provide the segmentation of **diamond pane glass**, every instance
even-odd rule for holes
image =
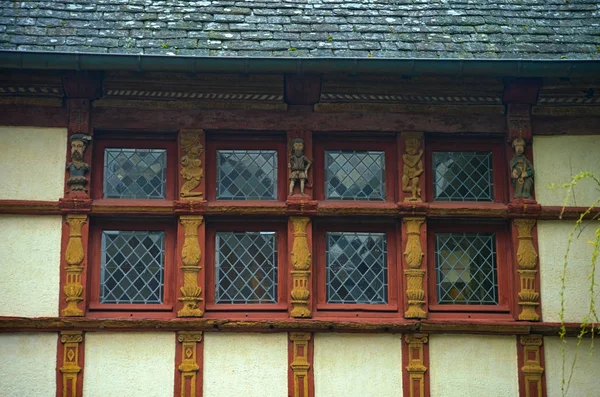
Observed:
[[[492,152],[433,152],[434,180],[434,200],[443,201],[493,201]]]
[[[217,199],[242,200],[275,200],[277,197],[277,152],[274,150],[217,150]]]
[[[327,303],[372,304],[387,304],[388,283],[387,276],[387,250],[386,233],[342,232],[328,232],[326,236],[327,242],[326,258],[327,262]]]
[[[104,198],[151,199],[164,199],[166,186],[166,150],[162,149],[107,148],[104,152]]]
[[[112,231],[104,230],[102,234],[101,269],[101,288],[100,299],[101,303],[146,304],[163,302],[165,233],[160,231]]]
[[[383,151],[325,151],[325,167],[326,171],[325,182],[326,199],[351,200],[385,200],[385,177],[384,173],[385,165],[385,155]]]
[[[489,305],[498,304],[498,286],[496,260],[495,233],[436,233],[435,261],[436,265],[438,304],[460,304]]]
[[[259,303],[277,303],[277,232],[217,232],[216,237],[216,278],[215,299],[216,303],[240,304]]]

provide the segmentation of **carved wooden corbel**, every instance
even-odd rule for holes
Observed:
[[[544,371],[541,358],[542,352],[541,347],[543,343],[543,339],[541,335],[524,335],[520,337],[519,354],[522,358],[523,365],[520,369],[521,386],[524,391],[521,395],[527,397],[543,397],[543,382],[542,378]]]
[[[180,345],[180,362],[178,369],[180,373],[179,392],[181,397],[201,397],[201,392],[200,387],[201,383],[198,378],[200,370],[198,351],[198,346],[202,341],[203,333],[200,331],[180,331],[177,338]]]
[[[184,242],[182,248],[181,254],[183,278],[183,285],[180,289],[181,296],[179,299],[184,305],[182,309],[178,311],[178,317],[200,317],[204,314],[198,306],[198,302],[202,300],[201,296],[202,290],[198,284],[198,275],[201,270],[200,262],[202,255],[198,237],[198,229],[203,222],[203,217],[196,215],[181,215],[180,222],[184,230]]]
[[[85,255],[82,239],[82,228],[88,219],[87,215],[81,214],[69,214],[64,218],[69,227],[68,243],[64,252],[66,280],[63,290],[65,294],[67,305],[62,311],[62,316],[84,316],[84,311],[78,306],[83,299],[83,294],[82,275],[85,265],[84,261]]]
[[[306,229],[311,219],[305,217],[290,217],[293,230],[293,244],[291,254],[293,287],[291,292],[292,304],[291,316],[297,318],[306,318],[311,317],[311,312],[308,307],[308,300],[310,296],[310,292],[308,282],[311,269],[311,253],[309,248]]]
[[[427,314],[423,309],[425,302],[424,280],[426,272],[421,266],[424,255],[421,245],[420,234],[420,228],[426,218],[404,218],[403,222],[405,223],[407,236],[406,248],[404,252],[404,256],[407,267],[405,273],[407,280],[406,294],[408,299],[408,309],[405,313],[405,318],[426,318]]]
[[[83,341],[83,335],[82,331],[61,331],[60,335],[60,339],[62,346],[62,357],[58,359],[63,361],[59,369],[61,374],[62,380],[59,385],[62,391],[62,397],[80,397],[81,386],[78,382],[78,378],[80,375],[82,369],[79,364],[80,348]]]
[[[533,244],[532,230],[536,223],[536,219],[515,219],[514,224],[516,228],[518,237],[518,246],[516,254],[517,262],[519,269],[517,270],[520,280],[520,291],[518,294],[519,301],[518,303],[521,308],[521,312],[518,317],[519,320],[528,321],[539,321],[539,315],[535,312],[538,305],[539,294],[536,290],[536,282],[538,255]]]
[[[180,134],[180,164],[181,162],[180,174],[182,179],[180,193],[179,195],[181,200],[203,200],[203,192],[199,189],[204,175],[204,171],[202,165],[202,159],[203,147],[202,142],[204,130],[182,130]]]
[[[293,397],[309,397],[309,371],[311,366],[309,360],[309,342],[311,339],[311,333],[293,332],[289,334],[289,339],[293,344],[293,350],[292,361],[290,365],[293,376]]]
[[[410,397],[420,397],[425,396],[425,379],[427,368],[425,365],[425,344],[428,343],[428,336],[425,334],[407,334],[403,336],[407,346],[403,354],[405,357],[404,362],[409,364],[405,368],[408,373],[408,384],[409,394]]]
[[[403,163],[402,172],[402,191],[404,194],[404,202],[422,202],[421,178],[424,171],[422,158],[424,152],[422,148],[423,137],[423,133],[419,132],[404,132],[400,134],[404,142],[404,146],[405,152],[402,156]]]

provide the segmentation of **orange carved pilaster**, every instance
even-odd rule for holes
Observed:
[[[518,346],[519,364],[520,369],[519,374],[520,396],[525,397],[543,397],[544,393],[543,374],[544,374],[543,361],[543,352],[542,347],[543,343],[543,339],[541,335],[525,335],[520,337]]]
[[[311,219],[304,217],[290,217],[290,221],[293,229],[293,242],[291,254],[292,269],[291,273],[292,277],[293,287],[291,291],[292,305],[291,316],[298,318],[306,318],[311,317],[311,312],[308,306],[308,301],[310,296],[309,279],[311,269],[312,257],[308,242],[306,229]]]
[[[176,384],[175,395],[183,397],[202,397],[202,383],[200,377],[201,373],[202,351],[202,340],[203,334],[199,331],[179,331],[177,337],[178,341],[177,360],[179,364],[177,368],[178,374],[175,378],[180,380]]]
[[[58,383],[57,394],[58,397],[78,397],[82,396],[82,368],[81,357],[83,353],[83,335],[82,331],[63,331],[60,333],[59,356],[58,358],[59,364],[60,379]]]
[[[536,223],[535,219],[515,219],[514,223],[517,233],[518,245],[516,255],[518,267],[517,271],[520,281],[520,290],[518,294],[518,303],[521,309],[518,319],[525,321],[539,321],[539,316],[536,310],[539,305],[539,292],[537,292],[536,284],[538,255],[533,244],[532,230]]]
[[[64,294],[67,305],[61,312],[61,316],[84,316],[84,310],[78,306],[84,300],[83,295],[84,287],[82,281],[82,276],[85,266],[85,258],[86,258],[82,236],[82,230],[88,219],[87,215],[83,214],[69,214],[65,216],[65,221],[69,228],[67,245],[64,251],[64,259],[66,263],[65,270],[65,281],[63,289]]]
[[[290,395],[294,397],[310,397],[312,388],[310,375],[312,358],[309,351],[310,347],[311,333],[295,332],[289,333],[289,338],[291,345],[291,352],[290,356],[291,362],[290,366],[291,372],[291,376]]]
[[[424,255],[421,243],[421,236],[420,231],[421,225],[425,222],[425,218],[411,218],[403,219],[406,229],[406,247],[403,254],[406,264],[405,274],[407,279],[406,288],[406,294],[408,302],[408,308],[405,314],[405,318],[426,318],[427,315],[423,308],[425,304],[425,296],[424,283],[426,272],[422,267],[422,263]]]
[[[413,397],[425,397],[428,392],[427,370],[428,360],[428,348],[427,350],[428,336],[425,334],[406,334],[404,337],[403,362],[405,366],[404,368],[406,372],[403,377],[405,389],[408,389],[408,396]]]
[[[198,284],[198,276],[201,269],[200,262],[202,257],[202,253],[199,242],[198,229],[203,223],[203,217],[196,215],[181,215],[180,222],[183,228],[184,240],[181,252],[181,258],[182,264],[181,269],[183,273],[183,286],[180,287],[180,294],[179,301],[183,303],[183,308],[177,312],[179,317],[202,317],[203,311],[197,306],[201,299],[202,288]]]

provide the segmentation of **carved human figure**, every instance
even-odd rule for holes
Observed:
[[[410,197],[405,198],[405,201],[421,201],[421,190],[419,187],[419,179],[423,171],[423,166],[421,160],[424,151],[420,147],[420,140],[417,138],[406,138],[405,143],[405,154],[403,154],[403,164],[404,162],[402,181],[402,188],[403,192],[410,193]]]
[[[532,163],[524,156],[525,144],[525,140],[522,138],[516,138],[512,143],[512,147],[514,148],[515,154],[510,162],[511,176],[514,188],[514,198],[523,198],[528,199],[532,197],[533,180],[534,170]]]
[[[90,169],[89,165],[83,161],[84,153],[92,138],[88,135],[80,133],[70,135],[71,155],[71,162],[67,163],[66,167],[69,172],[69,177],[66,184],[69,186],[71,192],[87,192],[86,186],[88,182],[86,175]]]
[[[181,145],[182,149],[185,154],[181,157],[181,176],[185,182],[182,184],[180,195],[181,198],[190,198],[190,199],[202,196],[202,192],[193,192],[193,190],[198,187],[203,176],[203,171],[201,157],[203,149],[200,135],[195,133],[183,133],[181,139]]]
[[[312,163],[304,154],[304,140],[300,138],[296,138],[291,142],[293,143],[291,153],[289,158],[288,167],[290,171],[289,177],[290,181],[289,190],[289,195],[292,196],[294,187],[298,181],[300,184],[300,190],[301,194],[304,194],[305,183],[308,179],[308,171]]]

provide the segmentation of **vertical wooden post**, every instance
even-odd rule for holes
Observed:
[[[407,309],[404,317],[414,319],[422,319],[427,317],[426,292],[426,270],[427,266],[423,264],[425,255],[424,246],[426,250],[426,237],[425,233],[426,227],[424,217],[404,217],[402,231],[403,229],[402,241],[406,242],[405,249],[403,253],[403,260],[405,264],[404,271],[406,278],[406,284]]]
[[[546,391],[544,380],[544,368],[543,345],[543,339],[541,335],[522,335],[517,342],[519,371],[519,388],[521,397],[545,397]]]
[[[297,332],[289,333],[289,359],[290,365],[288,381],[289,387],[289,395],[293,397],[314,397],[314,382],[312,366],[313,368],[313,343],[311,333]]]
[[[202,344],[203,333],[199,331],[180,331],[177,335],[178,344],[176,354],[176,369],[175,396],[180,397],[202,397],[202,374],[203,352],[203,342]]]
[[[63,233],[63,241],[67,241],[62,254],[65,264],[63,270],[63,285],[64,299],[61,299],[61,316],[75,317],[84,316],[85,310],[85,304],[81,304],[84,300],[84,281],[83,274],[86,267],[87,260],[86,249],[88,241],[88,216],[85,214],[67,214],[65,217],[65,224],[68,225],[68,231],[65,237]]]
[[[84,353],[83,346],[83,331],[61,331],[59,341],[57,363],[57,397],[81,397],[83,388],[83,357]]]
[[[517,244],[516,256],[518,268],[517,271],[520,282],[520,288],[517,295],[520,312],[518,316],[518,320],[527,321],[540,321],[540,315],[538,314],[539,300],[540,295],[537,282],[538,266],[538,255],[533,242],[533,229],[536,224],[536,219],[513,219],[513,231],[516,235],[512,242]]]
[[[179,301],[184,305],[177,313],[178,317],[201,317],[204,312],[204,304],[199,304],[205,300],[201,297],[203,288],[199,282],[199,276],[204,266],[204,258],[203,254],[205,229],[202,215],[181,215],[179,225],[178,240],[184,239],[181,245],[181,260],[182,284],[179,290]]]
[[[311,290],[309,281],[312,267],[312,257],[308,242],[307,227],[311,220],[307,217],[300,217],[292,216],[290,219],[293,240],[291,254],[291,261],[292,267],[291,274],[292,278],[291,301],[292,307],[290,315],[297,318],[308,318],[312,316],[309,306],[309,299],[311,294]]]
[[[402,357],[403,365],[404,369],[403,374],[403,381],[404,395],[411,397],[429,397],[429,375],[428,371],[429,359],[428,335],[424,334],[405,334],[404,339]]]

